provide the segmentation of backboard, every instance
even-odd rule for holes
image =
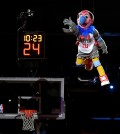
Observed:
[[[2,104],[4,105],[4,109],[3,113],[0,113],[0,119],[15,119],[15,118],[18,114],[20,109],[34,109],[38,111],[38,114],[36,115],[35,116],[36,119],[60,119],[64,119],[65,117],[65,113],[64,94],[64,78],[49,78],[29,77],[1,77],[0,80],[0,88],[1,92],[0,99],[0,104]]]

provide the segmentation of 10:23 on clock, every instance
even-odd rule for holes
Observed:
[[[24,46],[25,46],[23,50],[23,55],[27,55],[25,56],[29,55],[28,56],[30,55],[29,50],[33,50],[36,51],[37,55],[40,55],[40,44],[42,41],[42,35],[40,34],[35,34],[31,35],[29,34],[25,34],[24,37]]]
[[[34,32],[30,32],[26,31],[28,32],[19,33],[18,40],[18,58],[21,59],[35,59],[44,58],[44,52],[45,54],[44,50],[45,52],[44,47],[44,32],[39,32],[41,31],[37,32],[36,31]]]

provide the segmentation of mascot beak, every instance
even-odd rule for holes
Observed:
[[[79,21],[80,25],[84,24],[86,20],[86,17],[85,16],[81,16]]]

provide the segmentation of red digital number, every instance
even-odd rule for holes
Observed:
[[[37,44],[37,48],[33,42],[32,46],[32,49],[38,52],[37,53],[39,56],[40,54],[40,43]]]
[[[26,56],[30,56],[31,55],[30,52],[31,48],[32,50],[37,52],[37,55],[40,55],[40,42],[39,44],[38,42],[36,47],[34,43],[30,44],[32,43],[24,43],[24,47],[25,46],[23,50],[23,55]]]

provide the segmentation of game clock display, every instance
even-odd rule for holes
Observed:
[[[20,59],[40,59],[45,58],[45,33],[42,31],[25,31],[23,32],[19,32],[17,35],[17,58]]]

